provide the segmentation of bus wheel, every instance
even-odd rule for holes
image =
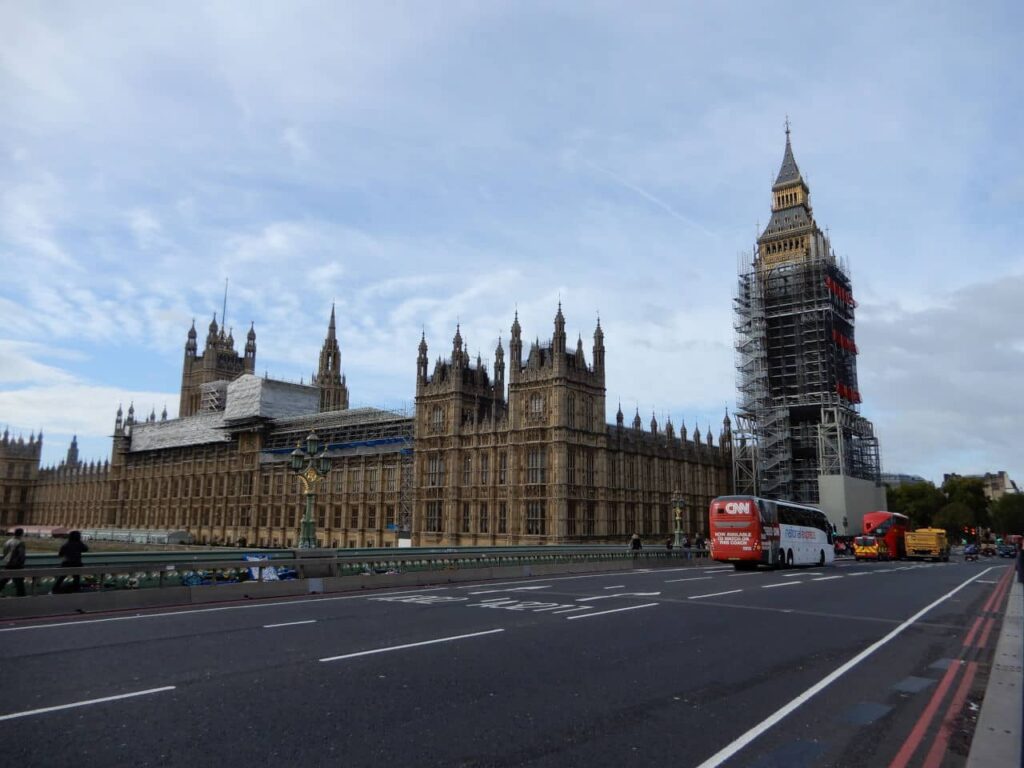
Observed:
[[[776,556],[775,567],[778,569],[782,569],[786,567],[786,562],[785,553],[783,549],[779,549]]]
[[[825,557],[824,552],[825,551],[821,550],[819,556],[819,561],[818,563],[819,567],[823,567],[825,564]]]
[[[792,551],[791,549],[787,551],[787,567],[793,567],[794,560]]]

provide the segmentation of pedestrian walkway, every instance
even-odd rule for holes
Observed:
[[[1021,766],[1024,707],[1024,607],[1024,585],[1014,578],[1011,589],[984,699],[968,757],[967,768],[1006,768]]]

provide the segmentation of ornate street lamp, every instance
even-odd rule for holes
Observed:
[[[301,522],[299,544],[299,549],[312,549],[318,547],[313,514],[317,486],[330,472],[332,462],[326,451],[326,444],[321,451],[320,443],[314,431],[311,431],[306,439],[306,450],[302,449],[301,444],[297,443],[295,450],[290,454],[290,468],[299,477],[306,500],[304,517]]]
[[[682,519],[686,505],[686,501],[681,492],[677,488],[673,493],[672,503],[674,512],[675,527],[674,534],[675,539],[674,545],[677,549],[681,549],[682,545]]]

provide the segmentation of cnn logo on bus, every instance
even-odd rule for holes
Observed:
[[[741,515],[745,515],[749,514],[749,502],[737,502],[735,501],[726,503],[724,507],[725,514]]]

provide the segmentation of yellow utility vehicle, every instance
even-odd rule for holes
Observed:
[[[907,532],[905,538],[907,559],[928,559],[936,561],[948,561],[950,549],[946,531],[938,528],[925,528]]]

